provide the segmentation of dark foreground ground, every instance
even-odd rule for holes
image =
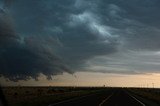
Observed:
[[[97,87],[47,87],[3,87],[2,90],[8,103],[8,106],[160,106],[160,89],[139,88],[113,88],[101,87],[103,88]]]
[[[145,98],[140,97],[131,92],[126,89],[122,89],[118,88],[119,89],[114,89],[108,90],[101,92],[85,96],[81,97],[68,100],[57,103],[51,104],[48,106],[159,106],[158,103],[152,101]]]

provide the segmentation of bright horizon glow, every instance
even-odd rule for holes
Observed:
[[[26,86],[78,86],[100,86],[100,87],[104,85],[107,87],[138,87],[153,88],[154,85],[154,88],[160,88],[160,74],[155,73],[149,74],[144,74],[126,75],[119,74],[101,73],[83,72],[78,72],[73,75],[66,73],[61,74],[63,75],[58,75],[53,77],[53,80],[47,81],[49,80],[46,80],[45,76],[41,74],[39,78],[39,81],[36,81],[32,79],[27,81],[11,82],[6,82],[5,80],[1,78],[2,83],[0,83],[4,86],[19,86],[17,85]]]

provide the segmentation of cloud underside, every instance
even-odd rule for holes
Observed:
[[[12,1],[8,0],[4,2],[0,0],[0,71],[0,75],[5,77],[12,81],[25,80],[32,78],[37,79],[40,73],[46,75],[48,80],[53,76],[64,72],[73,73],[79,71],[85,71],[109,73],[130,74],[152,73],[159,72],[160,66],[159,55],[160,57],[160,41],[159,43],[160,25],[159,21],[160,15],[157,13],[160,8],[158,0],[147,0],[143,1],[137,0],[126,0],[128,1],[120,0],[119,1],[113,0],[64,0],[66,1],[60,0],[29,0],[25,1],[17,0]]]

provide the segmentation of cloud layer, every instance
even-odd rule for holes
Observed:
[[[1,1],[0,10],[0,74],[13,81],[24,80],[31,78],[37,79],[40,73],[45,74],[49,80],[52,75],[60,74],[64,72],[73,73],[77,71],[105,72],[125,74],[131,74],[146,73],[159,72],[159,55],[160,45],[159,41],[160,25],[159,21],[160,15],[157,13],[160,8],[158,0],[146,0],[142,1],[138,0],[118,0],[65,0],[27,0],[28,1],[20,0],[13,0],[15,1],[6,0],[6,2]]]

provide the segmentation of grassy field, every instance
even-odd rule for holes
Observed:
[[[89,94],[94,92],[98,92],[103,90],[105,88],[88,87],[3,87],[2,89],[7,101],[9,106],[47,106],[52,103],[58,102],[64,100]]]

